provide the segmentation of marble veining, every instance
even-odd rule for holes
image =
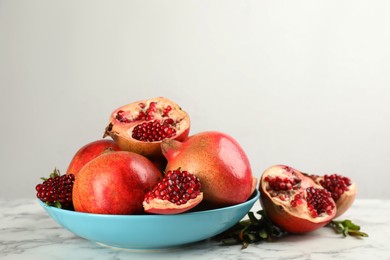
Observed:
[[[376,259],[390,259],[390,220],[388,216],[390,212],[390,200],[357,200],[349,211],[339,218],[343,219],[348,218],[361,225],[363,231],[367,232],[371,236],[363,239],[358,239],[351,237],[344,238],[336,234],[328,227],[305,235],[291,235],[274,242],[264,242],[251,245],[243,251],[240,246],[221,246],[218,242],[211,240],[203,241],[182,247],[167,250],[155,251],[140,251],[116,249],[103,246],[78,237],[61,227],[48,216],[35,199],[20,199],[18,200],[0,200],[0,259],[15,259],[19,260],[28,259],[106,259],[110,260],[127,259],[221,259],[229,260],[234,259],[248,260],[253,259],[270,259],[274,260],[291,259]],[[251,211],[256,211],[260,208],[257,202]]]

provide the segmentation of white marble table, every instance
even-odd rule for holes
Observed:
[[[209,240],[197,243],[178,249],[154,252],[119,250],[103,247],[78,237],[56,224],[44,211],[34,199],[12,200],[0,200],[0,259],[15,259],[19,260],[28,259],[124,259],[214,259],[301,259],[363,259],[367,260],[376,259],[390,259],[390,220],[388,216],[390,212],[390,200],[357,200],[353,206],[342,218],[349,218],[362,226],[362,230],[368,233],[371,237],[360,239],[351,237],[343,238],[335,234],[332,229],[326,228],[304,235],[289,236],[275,242],[265,242],[257,244],[251,244],[247,249],[241,250],[241,246],[221,246],[217,242]],[[252,211],[257,211],[260,207],[256,203]]]

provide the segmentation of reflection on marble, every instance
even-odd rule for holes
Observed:
[[[251,245],[242,251],[240,246],[223,246],[212,240],[203,241],[180,248],[160,251],[137,251],[117,249],[105,247],[78,237],[59,226],[51,219],[34,199],[12,201],[6,200],[0,200],[0,259],[98,259],[204,259],[241,259],[245,260],[256,259],[390,259],[390,220],[388,216],[390,209],[390,200],[357,200],[351,209],[341,219],[348,218],[361,225],[363,230],[371,236],[363,239],[358,239],[351,237],[344,238],[336,234],[331,229],[326,228],[304,235],[292,235],[274,242],[265,242]],[[258,202],[251,211],[257,211],[259,207]]]

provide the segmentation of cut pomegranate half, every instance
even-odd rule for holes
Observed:
[[[284,165],[276,165],[267,169],[261,177],[259,189],[261,193],[260,201],[264,210],[271,221],[286,231],[293,233],[302,233],[312,231],[324,226],[334,218],[336,213],[336,204],[332,198],[331,193],[297,170]]]
[[[161,214],[178,214],[189,210],[193,208],[201,202],[203,198],[203,194],[201,191],[201,186],[199,178],[188,172],[179,170],[168,171],[160,182],[150,191],[146,194],[143,203],[144,210],[148,213]]]
[[[110,122],[106,128],[103,137],[110,136],[117,144],[123,150],[139,153],[151,159],[161,157],[162,155],[160,144],[162,140],[167,139],[183,140],[187,138],[190,130],[190,119],[188,114],[184,111],[174,102],[163,97],[159,97],[150,99],[138,101],[118,108],[113,111],[110,118]]]

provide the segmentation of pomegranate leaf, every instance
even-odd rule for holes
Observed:
[[[249,244],[264,241],[273,241],[284,236],[288,235],[288,233],[284,231],[270,221],[267,217],[264,210],[261,210],[256,213],[260,215],[258,219],[253,212],[248,212],[248,218],[239,222],[234,226],[228,230],[214,237],[215,240],[222,242],[222,245],[237,245],[241,243],[242,249],[248,248]],[[332,220],[327,226],[333,228],[337,234],[343,234],[344,237],[349,236],[360,237],[368,237],[368,234],[360,231],[360,226],[356,225],[349,219],[341,221]]]
[[[259,242],[264,240],[271,241],[276,239],[285,235],[286,233],[278,227],[273,224],[266,216],[264,211],[262,209],[256,213],[260,215],[258,219],[253,212],[248,212],[249,219],[243,220],[238,223],[234,226],[228,230],[216,236],[215,239],[221,241],[223,245],[234,245],[241,244],[243,249],[247,248],[251,243]]]
[[[49,179],[50,178],[55,178],[57,176],[61,176],[60,171],[56,168],[55,167],[52,173],[50,173],[49,178],[43,177],[39,178],[44,181]]]
[[[368,234],[364,232],[360,231],[360,226],[359,226],[355,224],[350,220],[346,219],[341,221],[332,220],[327,226],[332,228],[334,229],[336,233],[341,234],[345,237],[349,235],[350,236],[358,237],[359,238],[364,237],[368,237]]]

